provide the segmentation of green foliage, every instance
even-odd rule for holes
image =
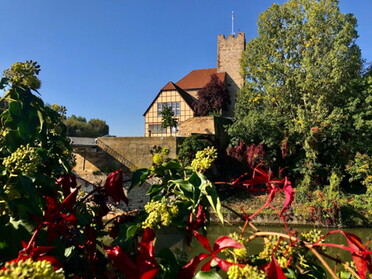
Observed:
[[[189,166],[194,158],[195,158],[196,153],[211,145],[209,141],[200,137],[196,135],[192,135],[192,136],[186,138],[179,146],[178,154],[178,158],[185,166]]]
[[[369,76],[360,77],[362,62],[359,49],[355,42],[356,36],[356,19],[350,14],[341,14],[336,0],[291,0],[281,5],[273,4],[269,9],[261,14],[258,21],[258,37],[252,39],[247,45],[242,61],[242,67],[245,83],[238,94],[235,112],[235,121],[229,129],[229,134],[237,140],[244,140],[248,143],[264,144],[275,170],[285,167],[289,175],[304,193],[319,186],[327,185],[330,179],[329,175],[336,169],[344,176],[346,163],[358,152],[371,153],[371,85]]]
[[[170,107],[166,105],[162,107],[164,108],[163,109],[160,114],[161,114],[162,118],[161,128],[166,129],[169,127],[170,129],[170,133],[172,136],[172,128],[176,128],[178,123],[178,122],[177,118],[174,118],[174,114],[171,107]]]
[[[367,189],[367,194],[368,194],[372,195],[372,172],[371,168],[372,164],[372,158],[366,154],[362,154],[358,152],[353,160],[346,166],[346,170],[351,176],[349,180],[350,182],[357,181],[361,181],[361,182]]]
[[[67,127],[67,135],[69,136],[84,137],[98,137],[103,136],[109,134],[109,127],[106,123],[105,121],[98,119],[90,119],[88,123],[86,119],[86,118],[80,116],[76,117],[77,116],[73,115],[64,120],[64,123]]]
[[[4,71],[4,75],[7,80],[14,86],[19,86],[35,90],[39,89],[41,85],[41,81],[36,77],[40,71],[40,66],[35,62],[30,60],[25,62],[26,63],[21,62],[17,62],[13,64],[10,68]]]
[[[60,116],[57,112],[45,105],[41,99],[33,94],[30,88],[39,88],[36,75],[39,71],[39,66],[34,62],[22,63],[18,62],[5,72],[6,78],[2,78],[3,87],[6,91],[2,100],[6,100],[7,106],[0,116],[0,213],[0,217],[5,214],[12,218],[8,219],[1,218],[1,227],[6,227],[9,235],[13,235],[15,239],[23,237],[25,231],[29,230],[29,226],[35,224],[37,218],[42,218],[42,209],[45,205],[44,196],[53,194],[56,189],[54,183],[57,178],[70,171],[73,162],[72,151],[69,141],[65,136],[66,128],[63,124]],[[0,246],[0,254],[9,256],[14,252],[11,248]],[[0,234],[0,242],[6,242],[7,235]],[[11,225],[15,221],[20,221],[17,227]],[[16,231],[23,231],[20,235]]]

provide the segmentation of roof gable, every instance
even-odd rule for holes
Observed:
[[[146,115],[149,110],[153,105],[156,101],[162,92],[167,91],[173,91],[173,90],[177,91],[182,98],[192,110],[193,112],[194,110],[193,106],[194,98],[184,90],[172,82],[168,82],[159,92],[147,109],[143,115],[144,116]]]
[[[189,73],[176,83],[176,85],[185,90],[197,89],[201,89],[202,88],[210,81],[212,73],[213,74],[217,74],[218,78],[223,82],[224,82],[226,74],[226,72],[217,72],[217,68],[210,68],[208,69],[204,69],[194,70]]]

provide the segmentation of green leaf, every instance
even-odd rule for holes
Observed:
[[[70,255],[71,255],[73,251],[75,246],[72,246],[65,248],[64,255],[67,259]]]
[[[190,183],[187,179],[186,181],[182,179],[177,180],[173,181],[174,184],[179,185],[181,189],[185,191],[190,192],[192,193],[194,190],[195,189],[192,183]]]
[[[132,238],[140,227],[141,227],[141,223],[139,223],[134,225],[133,225],[128,228],[126,234],[127,239]]]
[[[181,163],[177,160],[171,159],[173,160],[169,160],[163,163],[162,166],[167,169],[177,170],[182,168],[182,167]]]
[[[205,195],[213,209],[222,223],[224,223],[223,214],[222,216],[221,207],[221,203],[218,195],[216,189],[212,183],[208,181],[206,184],[205,182],[201,188],[202,193]]]
[[[192,278],[197,279],[222,279],[222,278],[217,272],[213,271],[203,272],[204,271],[200,271]]]
[[[128,190],[129,191],[139,184],[143,184],[146,180],[150,173],[150,170],[145,168],[141,169],[139,169],[135,171],[132,177],[132,181],[130,186]]]
[[[43,114],[41,110],[38,110],[37,112],[40,124],[40,127],[39,131],[41,132],[43,130],[44,124],[44,118]]]
[[[149,189],[147,193],[146,194],[146,195],[150,195],[150,197],[152,197],[158,194],[164,189],[163,185],[159,184],[153,184]]]

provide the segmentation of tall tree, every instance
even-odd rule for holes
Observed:
[[[174,113],[172,110],[172,108],[166,105],[163,108],[163,109],[160,114],[162,115],[162,122],[161,127],[164,129],[170,128],[170,135],[172,135],[172,128],[176,128],[178,123],[178,122],[177,118],[174,118]]]
[[[291,168],[293,176],[302,177],[301,183],[306,190],[314,183],[328,183],[329,173],[336,172],[351,158],[350,143],[354,138],[353,112],[347,110],[348,105],[356,99],[365,97],[351,86],[353,80],[360,78],[362,63],[360,49],[355,43],[357,37],[356,20],[353,15],[340,13],[337,0],[291,0],[282,5],[274,4],[258,17],[258,36],[248,43],[242,61],[242,71],[246,82],[238,95],[235,111],[235,121],[228,131],[235,139],[258,144],[263,143],[270,150],[273,160]]]
[[[221,115],[223,110],[225,110],[230,102],[228,92],[224,84],[218,77],[216,74],[212,74],[211,79],[197,94],[198,98],[195,103],[196,116],[206,116],[212,114],[217,114]]]

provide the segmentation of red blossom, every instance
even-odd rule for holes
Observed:
[[[121,201],[124,201],[127,205],[128,203],[128,198],[125,196],[123,188],[123,172],[122,170],[118,170],[109,174],[106,181],[104,185],[104,188],[108,196],[112,197],[112,198],[117,204]]]

